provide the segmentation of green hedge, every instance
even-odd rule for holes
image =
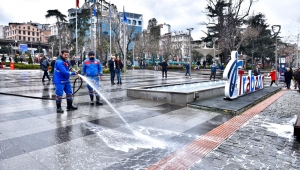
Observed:
[[[14,68],[17,69],[40,69],[40,66],[38,65],[25,64],[21,63],[14,63]],[[6,62],[4,63],[6,67],[10,67],[10,62]]]

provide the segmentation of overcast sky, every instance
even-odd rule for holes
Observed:
[[[206,0],[111,0],[111,3],[115,4],[120,12],[123,10],[123,6],[125,6],[125,11],[134,13],[143,14],[144,22],[143,29],[146,29],[148,24],[148,20],[152,18],[156,18],[159,24],[164,23],[171,25],[171,31],[182,31],[187,32],[186,28],[195,28],[192,32],[192,36],[194,40],[199,39],[205,35],[201,30],[206,31],[205,26],[198,24],[201,22],[208,22],[207,18],[204,13],[203,13],[207,4]],[[8,25],[9,22],[28,22],[30,21],[42,23],[55,23],[54,19],[45,20],[46,11],[49,9],[57,9],[66,15],[69,8],[74,8],[77,0],[5,0],[0,0],[0,25]],[[300,5],[300,0],[260,0],[253,5],[252,10],[256,13],[260,12],[265,14],[269,25],[281,25],[282,27],[280,36],[291,37],[288,39],[293,40],[300,31],[300,11],[299,13]],[[80,0],[80,7],[84,2],[84,0]],[[167,27],[164,27],[163,32],[167,31]]]

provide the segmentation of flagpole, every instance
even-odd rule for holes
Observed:
[[[78,47],[77,34],[77,5],[76,8],[76,27],[75,31],[76,45],[76,51],[75,55],[77,63],[76,66],[77,71],[78,69],[78,62],[79,62],[77,57],[78,53]]]
[[[111,55],[111,3],[109,1],[109,11],[110,15],[109,13],[110,17],[110,57]]]
[[[124,53],[124,73],[126,73],[127,62],[126,59],[126,22],[128,21],[124,21],[124,51],[123,49]],[[123,12],[125,13],[125,8],[123,5]],[[122,14],[125,15],[126,15],[126,14]]]

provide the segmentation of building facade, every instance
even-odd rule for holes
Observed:
[[[39,28],[38,29],[38,25],[33,23],[9,23],[8,29],[5,31],[6,39],[8,39],[20,41],[37,42],[46,43],[48,42],[48,38],[50,34],[50,31],[48,30],[43,30]]]

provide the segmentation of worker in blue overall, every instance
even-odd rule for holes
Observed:
[[[61,54],[55,63],[54,74],[54,79],[53,81],[55,85],[56,89],[56,97],[57,113],[64,113],[64,111],[61,107],[61,103],[63,94],[64,91],[66,94],[67,106],[67,110],[77,110],[78,108],[72,104],[73,100],[72,95],[72,87],[70,81],[70,76],[72,75],[76,75],[79,73],[75,72],[71,72],[69,71],[70,67],[70,63],[68,60],[69,55],[69,51],[67,50],[63,50],[62,49]]]
[[[101,62],[97,59],[95,59],[95,54],[92,50],[88,53],[88,57],[90,57],[83,62],[82,73],[80,74],[85,75],[86,75],[91,82],[93,82],[94,86],[94,88],[97,88],[97,91],[100,87],[100,81],[101,80],[103,79],[103,75]],[[87,86],[88,89],[91,102],[89,103],[92,105],[94,105],[94,90],[88,83]],[[96,105],[103,105],[103,104],[100,100],[100,96],[97,92],[96,95]],[[100,78],[100,80],[98,79]]]

